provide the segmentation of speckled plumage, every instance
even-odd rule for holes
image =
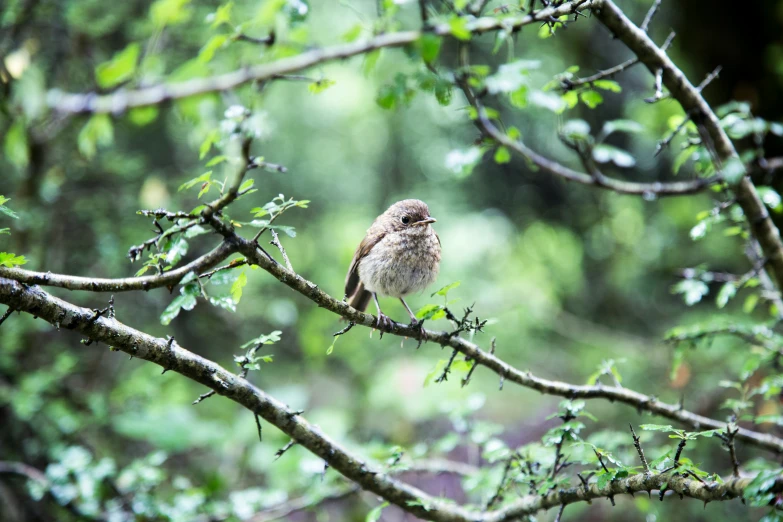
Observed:
[[[434,221],[426,204],[420,200],[410,199],[395,203],[375,220],[357,249],[347,275],[345,291],[351,305],[361,310],[365,310],[373,293],[400,298],[419,291],[433,283],[438,275],[441,252],[440,240],[431,225]]]

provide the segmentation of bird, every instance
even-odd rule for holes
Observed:
[[[399,298],[410,316],[412,326],[422,326],[403,297],[422,290],[434,282],[438,275],[441,256],[441,241],[432,226],[437,220],[430,215],[429,208],[422,200],[406,199],[392,205],[373,222],[354,254],[345,280],[345,297],[353,308],[364,312],[370,300],[374,300],[377,311],[376,327],[390,327],[392,320],[382,312],[377,295]]]

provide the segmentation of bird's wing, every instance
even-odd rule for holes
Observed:
[[[359,263],[385,235],[384,233],[374,226],[369,229],[367,234],[358,247],[354,255],[346,277],[345,288],[345,297],[350,298],[356,292],[360,282],[359,275]]]

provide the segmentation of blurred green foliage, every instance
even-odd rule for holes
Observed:
[[[337,4],[299,0],[233,1],[219,4],[181,0],[108,4],[95,0],[10,0],[0,11],[1,90],[0,265],[95,277],[124,277],[183,264],[215,246],[215,235],[198,226],[168,240],[154,256],[129,263],[125,252],[155,235],[138,209],[190,210],[217,196],[235,157],[230,136],[239,129],[254,136],[253,154],[288,170],[254,169],[248,194],[226,211],[244,234],[275,227],[297,272],[339,298],[352,254],[374,217],[399,198],[416,197],[429,203],[444,250],[438,285],[411,300],[432,328],[451,329],[444,306],[458,315],[467,306],[487,324],[469,335],[486,348],[495,337],[498,356],[519,368],[567,382],[625,386],[715,418],[755,422],[756,429],[780,434],[782,381],[776,364],[781,338],[766,325],[775,311],[759,292],[757,277],[726,283],[710,279],[713,272],[745,273],[752,268],[743,253],[746,244],[741,215],[715,213],[710,195],[671,199],[637,198],[554,180],[504,149],[478,143],[463,98],[422,63],[455,65],[456,42],[429,36],[405,51],[387,49],[306,71],[306,77],[249,85],[233,91],[196,96],[115,116],[64,117],[45,110],[52,91],[99,92],[199,78],[294,55],[311,46],[353,41],[374,33],[418,26],[416,2],[381,2],[353,0]],[[377,336],[360,327],[333,339],[343,324],[259,270],[243,267],[214,275],[203,288],[189,280],[175,289],[115,295],[116,318],[155,336],[172,335],[183,346],[235,370],[295,409],[338,441],[377,462],[401,467],[419,457],[447,457],[475,465],[498,463],[517,449],[543,469],[551,465],[558,442],[581,441],[567,450],[572,463],[595,466],[594,447],[608,462],[598,481],[623,477],[639,465],[627,425],[658,422],[627,407],[600,402],[560,404],[570,412],[548,420],[560,401],[509,385],[499,389],[497,376],[479,367],[466,387],[460,385],[471,365],[457,357],[450,379],[436,383],[450,354],[433,345]],[[27,316],[13,315],[3,324],[0,339],[0,460],[23,462],[46,472],[41,480],[0,482],[4,519],[111,520],[238,520],[300,495],[316,500],[344,488],[339,476],[296,445],[275,461],[287,438],[266,425],[260,442],[252,414],[217,396],[192,407],[204,388],[78,338]],[[589,19],[563,27],[525,28],[518,38],[473,37],[475,69],[511,132],[542,153],[576,167],[580,162],[557,137],[595,142],[594,157],[619,177],[648,181],[710,173],[709,157],[683,139],[654,159],[655,144],[683,122],[683,112],[670,99],[653,105],[642,102],[653,80],[638,68],[614,80],[560,95],[558,82],[626,58]],[[606,503],[570,506],[563,520],[736,520],[749,515],[738,502],[709,504],[618,498],[619,510]],[[447,477],[411,480],[436,492],[486,505],[503,479],[503,465],[483,468],[460,483]],[[403,512],[364,496],[345,497],[297,520],[400,520]],[[701,474],[730,474],[732,465],[717,438],[689,439],[683,462]],[[782,127],[753,117],[748,104],[728,107],[721,116],[737,141],[780,137]],[[677,443],[644,431],[640,437],[655,470],[669,467]],[[686,25],[673,4],[660,12],[652,30],[658,39],[669,25]],[[770,467],[763,452],[739,445],[740,460],[749,470]],[[52,291],[83,306],[105,307],[104,296]],[[783,210],[778,193],[770,186],[761,195],[775,214]],[[649,2],[629,1],[620,4],[638,21]],[[674,55],[687,71],[699,58],[675,46]],[[455,38],[466,39],[463,17],[448,18]],[[395,319],[407,317],[400,304],[388,299],[383,308]],[[541,491],[570,480],[563,474],[538,484]],[[238,35],[262,39],[274,33],[274,45],[260,45]],[[716,320],[736,330],[714,337]],[[695,274],[682,279],[680,269],[692,267]]]

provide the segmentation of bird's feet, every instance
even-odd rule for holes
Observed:
[[[379,330],[380,334],[379,338],[382,339],[383,334],[384,332],[384,328],[388,330],[393,326],[394,322],[387,316],[380,311],[376,319],[375,328]]]

